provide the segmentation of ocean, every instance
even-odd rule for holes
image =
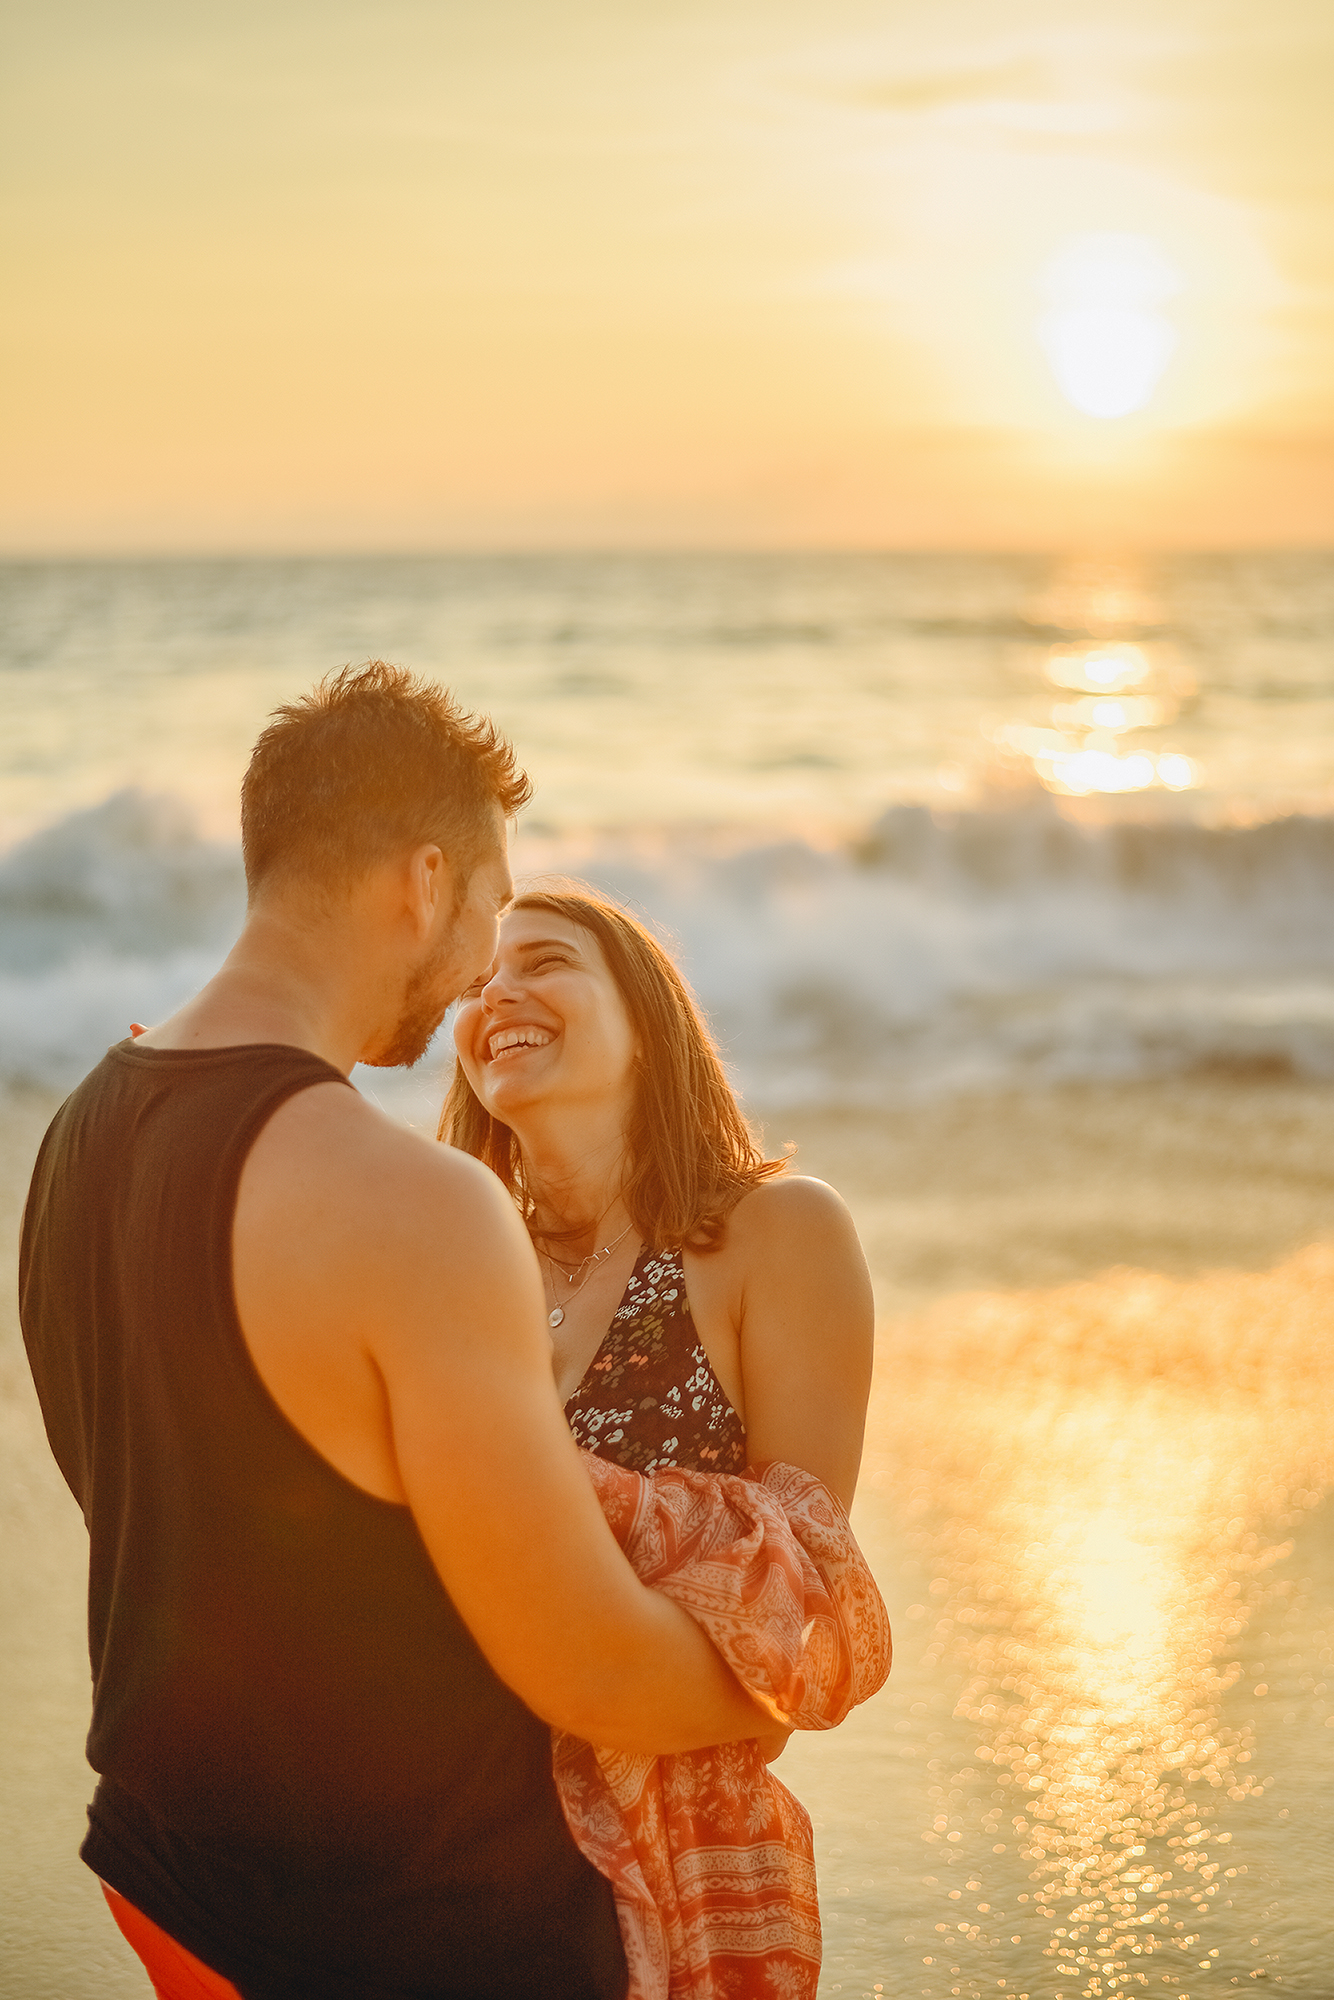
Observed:
[[[1,1199],[13,1216],[49,1107],[131,1020],[158,1020],[217,967],[243,912],[235,797],[250,745],[270,710],[334,667],[378,654],[440,679],[510,732],[537,786],[513,842],[516,873],[585,875],[626,899],[672,941],[752,1114],[848,1195],[881,1301],[878,1368],[856,1524],[892,1608],[897,1660],[887,1689],[832,1737],[794,1741],[779,1769],[815,1817],[827,1946],[821,2000],[1088,2000],[1129,1991],[1203,2000],[1255,1984],[1331,2000],[1334,1570],[1328,1413],[1334,1340],[1334,555],[1299,553],[1146,558],[929,555],[592,555],[10,562],[0,567],[0,1085],[10,1112]],[[98,2000],[142,1991],[73,1860],[82,1801],[81,1527],[50,1465],[7,1321],[0,1394],[7,1452],[0,1741],[14,1780],[0,1810],[0,1987],[15,2000]],[[356,1075],[391,1113],[430,1130],[444,1085],[444,1038],[413,1073]]]
[[[271,708],[341,663],[379,655],[439,678],[510,732],[538,786],[515,843],[519,872],[577,872],[624,896],[670,934],[746,1094],[768,1102],[893,1101],[905,1093],[1230,1066],[1334,1075],[1334,558],[1296,554],[1116,561],[870,555],[576,556],[45,563],[0,566],[0,937],[0,1064],[6,1077],[62,1086],[133,1018],[158,1019],[208,974],[234,932],[241,908],[235,798],[250,745]]]

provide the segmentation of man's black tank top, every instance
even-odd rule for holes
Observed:
[[[82,1855],[98,1875],[252,2000],[490,2000],[526,1991],[549,2000],[614,2000],[627,1981],[610,1889],[574,1848],[554,1791],[548,1731],[493,1674],[442,1588],[408,1509],[375,1498],[340,1475],[285,1418],[257,1374],[242,1335],[232,1294],[231,1233],[241,1167],[263,1123],[296,1091],[345,1078],[318,1057],[281,1045],[180,1052],[116,1046],[59,1111],[38,1158],[24,1222],[20,1280],[22,1324],[52,1448],[90,1528],[89,1638],[94,1688],[88,1758],[100,1775]]]

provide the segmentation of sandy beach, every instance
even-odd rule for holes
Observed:
[[[1334,1746],[1315,1660],[1331,1596],[1327,1531],[1317,1510],[1331,1473],[1318,1410],[1330,1352],[1324,1307],[1334,1263],[1307,1247],[1334,1236],[1334,1088],[1251,1074],[961,1099],[891,1113],[775,1113],[763,1120],[769,1145],[795,1141],[797,1165],[838,1185],[853,1207],[877,1282],[881,1359],[857,1522],[897,1622],[897,1666],[886,1693],[834,1738],[795,1744],[784,1773],[816,1817],[828,1931],[824,1993],[1065,1995],[1132,1985],[1204,1996],[1260,1972],[1289,1991],[1320,1995],[1317,1918],[1325,1830],[1304,1772]],[[0,1696],[6,1778],[0,1808],[0,1988],[14,2000],[103,2000],[147,1991],[76,1854],[90,1780],[80,1752],[87,1711],[83,1525],[48,1455],[22,1357],[11,1272],[29,1166],[55,1099],[21,1091],[5,1100],[0,1181],[5,1265],[0,1381],[4,1452]],[[1095,1922],[1140,1923],[1118,1889],[1128,1846],[1161,1904],[1159,1944],[1121,1942],[1123,1972],[1089,1972],[1071,1897],[1101,1883]],[[1227,1899],[1177,1906],[1164,1860],[1192,1840],[1193,1869],[1212,1872],[1249,1849]],[[1290,1682],[1283,1753],[1265,1734],[1282,1673],[1246,1688],[1250,1649],[1276,1636],[1281,1611]],[[1085,1769],[1066,1740],[1078,1703],[1103,1726],[1101,1761]],[[1026,1758],[1042,1780],[1025,1819],[1010,1812]],[[1078,1562],[1052,1539],[1056,1520],[1083,1524]],[[1061,1627],[1077,1571],[1083,1635]],[[1171,1635],[1171,1603],[1193,1633],[1189,1659]],[[1259,1899],[1283,1835],[1290,1864]],[[1009,1795],[991,1784],[1002,1762],[1019,1766]],[[1040,1799],[1066,1800],[1039,1831]],[[1156,1715],[1161,1756],[1145,1762]]]

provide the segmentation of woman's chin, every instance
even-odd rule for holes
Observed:
[[[533,1083],[527,1082],[520,1076],[488,1077],[485,1093],[477,1093],[491,1116],[504,1122],[511,1122],[511,1118],[525,1107],[539,1101],[544,1093]]]

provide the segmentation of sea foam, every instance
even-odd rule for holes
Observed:
[[[1334,1076],[1334,819],[1296,815],[1245,828],[1178,823],[1079,826],[1045,798],[941,815],[919,806],[895,806],[854,841],[832,846],[738,831],[519,841],[518,871],[576,873],[625,900],[667,936],[713,1024],[738,1083],[756,1103],[868,1103],[951,1089],[1152,1076],[1193,1069]],[[64,1088],[136,1019],[160,1019],[216,969],[241,920],[245,897],[237,851],[199,836],[186,802],[127,790],[61,821],[0,858],[0,1076]]]

